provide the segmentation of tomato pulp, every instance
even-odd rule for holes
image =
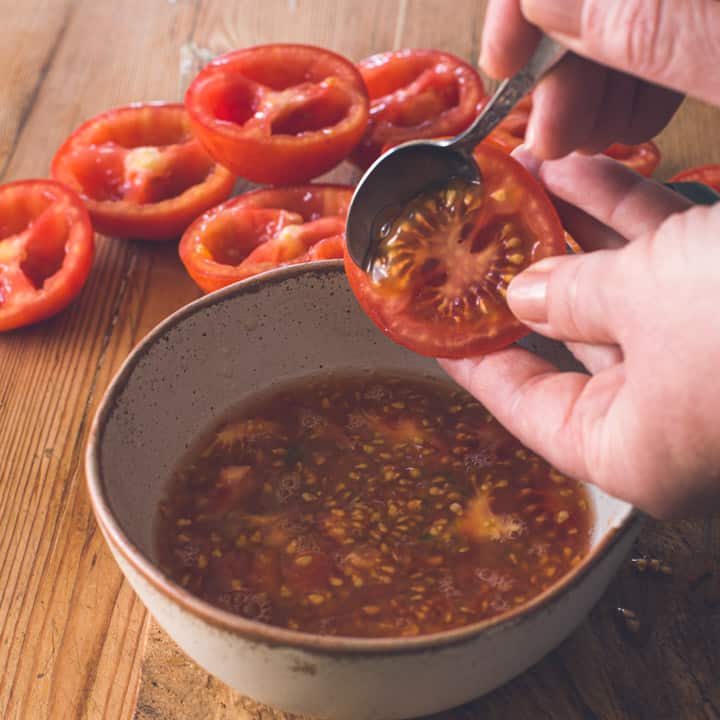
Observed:
[[[94,237],[87,211],[79,197],[72,191],[56,182],[48,180],[30,180],[10,183],[0,187],[0,331],[6,331],[41,321],[61,311],[76,297],[85,283],[91,268],[94,251]]]
[[[513,158],[494,147],[481,145],[474,153],[482,174],[482,183],[475,185],[456,179],[446,187],[417,196],[386,230],[370,273],[360,270],[346,252],[345,265],[351,287],[364,311],[390,338],[420,354],[438,357],[466,357],[486,353],[510,344],[528,332],[509,310],[505,300],[507,286],[515,275],[542,258],[564,253],[565,235],[554,207],[539,183]]]
[[[69,137],[56,154],[52,164],[52,176],[76,191],[86,204],[95,227],[99,232],[123,237],[159,240],[177,238],[190,223],[207,209],[221,202],[229,196],[235,183],[233,175],[209,156],[192,133],[187,114],[181,104],[146,103],[129,105],[108,111],[84,123]]]

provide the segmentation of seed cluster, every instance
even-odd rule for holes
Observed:
[[[384,226],[371,274],[376,289],[394,294],[410,293],[413,297],[413,314],[438,319],[444,322],[460,321],[478,312],[490,317],[504,311],[506,289],[513,277],[530,264],[531,249],[526,230],[520,225],[515,214],[507,209],[498,216],[488,212],[488,205],[507,203],[506,191],[500,188],[488,196],[482,183],[470,183],[456,177],[440,190],[431,190],[412,200],[395,221]]]
[[[579,562],[587,549],[592,515],[584,488],[555,471],[512,438],[471,396],[448,385],[415,378],[369,374],[315,378],[259,399],[226,424],[176,473],[159,513],[158,549],[165,572],[201,597],[246,617],[313,633],[371,637],[410,636],[448,629],[492,616],[529,601]]]

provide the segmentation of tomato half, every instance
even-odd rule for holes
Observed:
[[[668,182],[695,182],[705,184],[720,194],[720,165],[716,164],[710,164],[687,169],[681,172],[672,177]]]
[[[617,143],[612,145],[605,150],[604,154],[626,165],[641,175],[648,177],[652,176],[660,161],[661,157],[660,151],[657,145],[651,141],[635,145],[628,145]]]
[[[228,170],[215,163],[192,134],[188,117],[182,104],[147,103],[130,105],[111,110],[85,122],[68,138],[55,155],[52,164],[52,176],[75,190],[86,203],[96,231],[122,237],[159,240],[177,238],[190,223],[206,210],[226,199],[234,187],[234,178]]]
[[[476,116],[476,109],[485,93],[481,78],[474,68],[454,55],[436,50],[406,49],[374,55],[357,64],[370,96],[370,115],[366,133],[352,155],[353,162],[365,169],[380,155],[384,148],[400,144],[411,140],[457,134],[469,126]]]
[[[0,331],[5,331],[38,322],[60,312],[78,295],[85,283],[91,268],[94,251],[94,235],[87,211],[79,197],[69,189],[52,180],[26,180],[0,186]]]
[[[206,293],[275,267],[302,262],[343,257],[346,213],[352,197],[353,188],[347,185],[311,185],[257,190],[237,197],[209,211],[192,225],[183,236],[179,248],[180,257],[190,275]]]
[[[486,353],[510,344],[529,332],[509,310],[505,300],[506,288],[514,276],[536,261],[565,252],[565,235],[554,207],[539,183],[512,157],[493,147],[480,145],[474,153],[484,178],[481,185],[472,185],[456,180],[446,188],[422,195],[413,200],[388,231],[380,245],[377,258],[370,273],[360,270],[346,252],[345,267],[352,290],[366,313],[390,338],[420,354],[436,357],[466,357]]]
[[[364,133],[368,114],[368,98],[360,75],[350,60],[324,49],[305,45],[275,44],[238,50],[221,56],[204,68],[193,81],[187,91],[185,101],[194,130],[212,156],[239,175],[258,183],[286,184],[304,182],[329,170],[347,157]]]

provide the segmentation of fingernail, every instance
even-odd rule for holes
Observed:
[[[522,164],[534,177],[538,178],[542,162],[531,151],[527,142],[520,145],[511,152],[512,157]]]
[[[508,288],[507,295],[508,305],[519,320],[530,323],[547,323],[547,287],[550,273],[543,271],[527,270],[513,279]]]
[[[572,36],[579,36],[581,32],[581,26],[583,6],[583,0],[521,0],[521,9],[527,20],[546,31],[559,33]]]

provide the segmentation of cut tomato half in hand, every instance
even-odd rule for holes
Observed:
[[[186,94],[185,102],[196,134],[214,158],[237,174],[257,183],[286,184],[303,182],[321,175],[345,159],[361,138],[366,128],[368,113],[367,94],[360,74],[352,63],[340,55],[318,47],[289,44],[274,44],[238,50],[221,56],[204,68],[192,82]]]
[[[78,295],[85,283],[91,268],[94,251],[94,236],[88,213],[79,197],[72,191],[56,182],[48,180],[29,180],[0,185],[0,331],[6,331],[41,321],[61,311]]]
[[[370,115],[366,133],[352,155],[353,161],[364,170],[386,149],[411,140],[457,134],[469,126],[476,116],[476,109],[485,95],[482,80],[475,69],[455,55],[435,50],[406,49],[374,55],[357,64],[370,96]]]
[[[506,289],[513,277],[541,258],[565,253],[565,234],[555,209],[542,187],[517,161],[496,148],[480,144],[474,153],[482,174],[482,184],[470,184],[455,178],[447,187],[419,195],[388,228],[370,272],[359,269],[346,252],[345,264],[350,286],[367,315],[393,340],[422,355],[457,358],[479,355],[507,346],[529,332],[510,311],[505,299]]]
[[[209,211],[188,229],[181,240],[179,250],[181,259],[190,275],[206,293],[276,267],[303,262],[343,257],[346,213],[354,190],[348,186],[319,184],[258,190],[237,197]]]
[[[177,104],[146,103],[126,106],[109,111],[86,122],[69,137],[56,154],[52,164],[52,176],[75,190],[86,204],[96,230],[105,234],[131,238],[158,240],[177,238],[203,212],[229,197],[234,185],[233,174],[215,162],[193,136],[184,106]]]
[[[684,170],[671,178],[668,182],[696,182],[706,185],[718,193],[720,193],[720,164],[707,164],[709,165],[700,166]]]

